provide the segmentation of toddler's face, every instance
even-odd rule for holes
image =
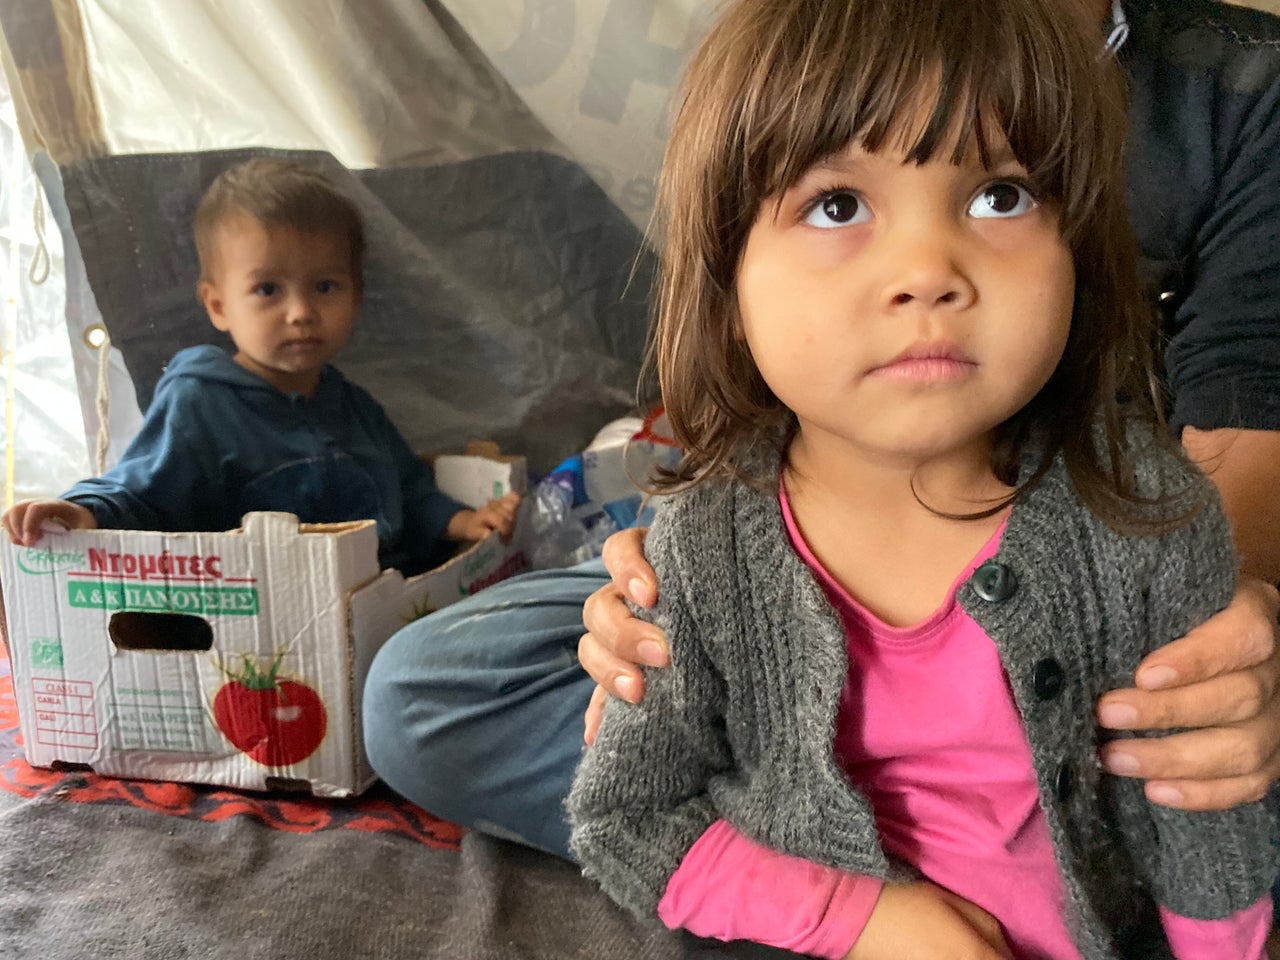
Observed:
[[[235,361],[284,391],[312,395],[318,385],[320,370],[346,345],[355,319],[360,297],[346,239],[339,233],[302,233],[286,228],[269,228],[245,215],[218,225],[215,256],[210,280],[201,284],[199,293],[214,326],[229,333],[237,346]]]
[[[797,416],[805,443],[834,442],[890,464],[911,465],[990,442],[994,428],[1025,406],[1046,383],[1062,356],[1070,326],[1074,295],[1074,263],[1052,206],[1038,202],[1026,185],[1026,172],[1001,143],[993,143],[991,169],[982,167],[975,150],[957,166],[945,155],[918,165],[889,145],[874,155],[855,145],[816,165],[780,197],[766,201],[748,237],[736,281],[743,333],[765,382]]]

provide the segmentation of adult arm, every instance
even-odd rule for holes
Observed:
[[[1104,778],[1103,790],[1114,791],[1114,822],[1126,840],[1137,875],[1161,904],[1167,934],[1179,960],[1203,960],[1200,933],[1215,931],[1226,935],[1225,941],[1250,944],[1248,957],[1257,957],[1270,923],[1270,888],[1275,876],[1276,854],[1272,844],[1277,822],[1263,803],[1253,802],[1214,812],[1192,812],[1148,801],[1137,782],[1120,778]],[[1141,577],[1127,587],[1128,594],[1141,597],[1144,608],[1120,637],[1133,628],[1148,652],[1171,636],[1184,635],[1227,602],[1233,592],[1237,563],[1231,528],[1214,495],[1185,525],[1158,537],[1117,539],[1097,561],[1103,570],[1130,557]],[[1155,489],[1142,489],[1147,496],[1174,489],[1182,469],[1173,461],[1165,463],[1152,458],[1148,482],[1140,469],[1140,483],[1152,482]],[[1208,497],[1214,494],[1208,482],[1198,479]]]
[[[1233,530],[1244,573],[1272,584],[1280,583],[1280,430],[1213,429],[1204,430],[1189,426],[1182,431],[1182,443],[1189,455],[1206,472],[1217,487]],[[1278,250],[1276,270],[1280,274],[1280,254]],[[1280,391],[1279,374],[1275,390]],[[1279,342],[1272,348],[1280,351]]]
[[[1268,54],[1280,36],[1280,22],[1262,13],[1218,6],[1207,23],[1187,22],[1175,41],[1138,56],[1130,183],[1139,225],[1155,258],[1179,263],[1179,271],[1163,286],[1169,338],[1164,350],[1171,422],[1192,458],[1201,461],[1219,489],[1248,572],[1274,584],[1278,573],[1280,461],[1280,202],[1280,62]],[[1280,704],[1277,700],[1276,593],[1258,581],[1242,584],[1230,609],[1152,655],[1139,668],[1133,686],[1100,699],[1101,722],[1118,729],[1200,728],[1114,749],[1104,757],[1114,772],[1147,778],[1147,797],[1193,809],[1216,809],[1257,798],[1280,771]],[[1207,59],[1185,55],[1195,48],[1214,50]]]
[[[611,695],[632,703],[640,703],[644,694],[644,674],[640,666],[665,667],[669,662],[669,654],[663,630],[643,617],[634,617],[627,605],[627,600],[646,610],[658,603],[657,577],[643,554],[647,528],[632,528],[611,535],[604,544],[603,559],[612,579],[591,595],[584,606],[584,624],[588,631],[581,639],[578,652],[580,662],[597,683],[588,712],[587,742],[592,743],[607,696]]]

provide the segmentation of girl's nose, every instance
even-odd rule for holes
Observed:
[[[933,237],[922,237],[900,247],[892,254],[893,264],[884,292],[884,306],[893,310],[912,309],[964,309],[976,300],[976,288],[958,263],[953,248],[944,239]]]

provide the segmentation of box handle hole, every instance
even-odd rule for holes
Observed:
[[[128,611],[112,614],[108,628],[109,637],[119,650],[184,651],[208,651],[212,649],[213,635],[209,622],[199,617],[185,614]]]

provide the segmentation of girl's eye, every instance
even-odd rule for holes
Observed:
[[[316,285],[316,291],[323,294],[334,292],[340,287],[336,281],[328,280],[321,280]]]
[[[871,216],[870,208],[856,193],[846,190],[838,190],[825,194],[816,200],[805,216],[804,221],[808,225],[825,229],[829,229],[867,222]]]
[[[968,209],[969,215],[978,218],[1007,218],[1020,216],[1035,208],[1036,201],[1027,188],[1015,182],[1002,181],[987,185],[974,197]]]
[[[255,286],[252,292],[260,296],[269,298],[275,295],[279,292],[279,288],[277,284],[273,282],[264,282]]]

